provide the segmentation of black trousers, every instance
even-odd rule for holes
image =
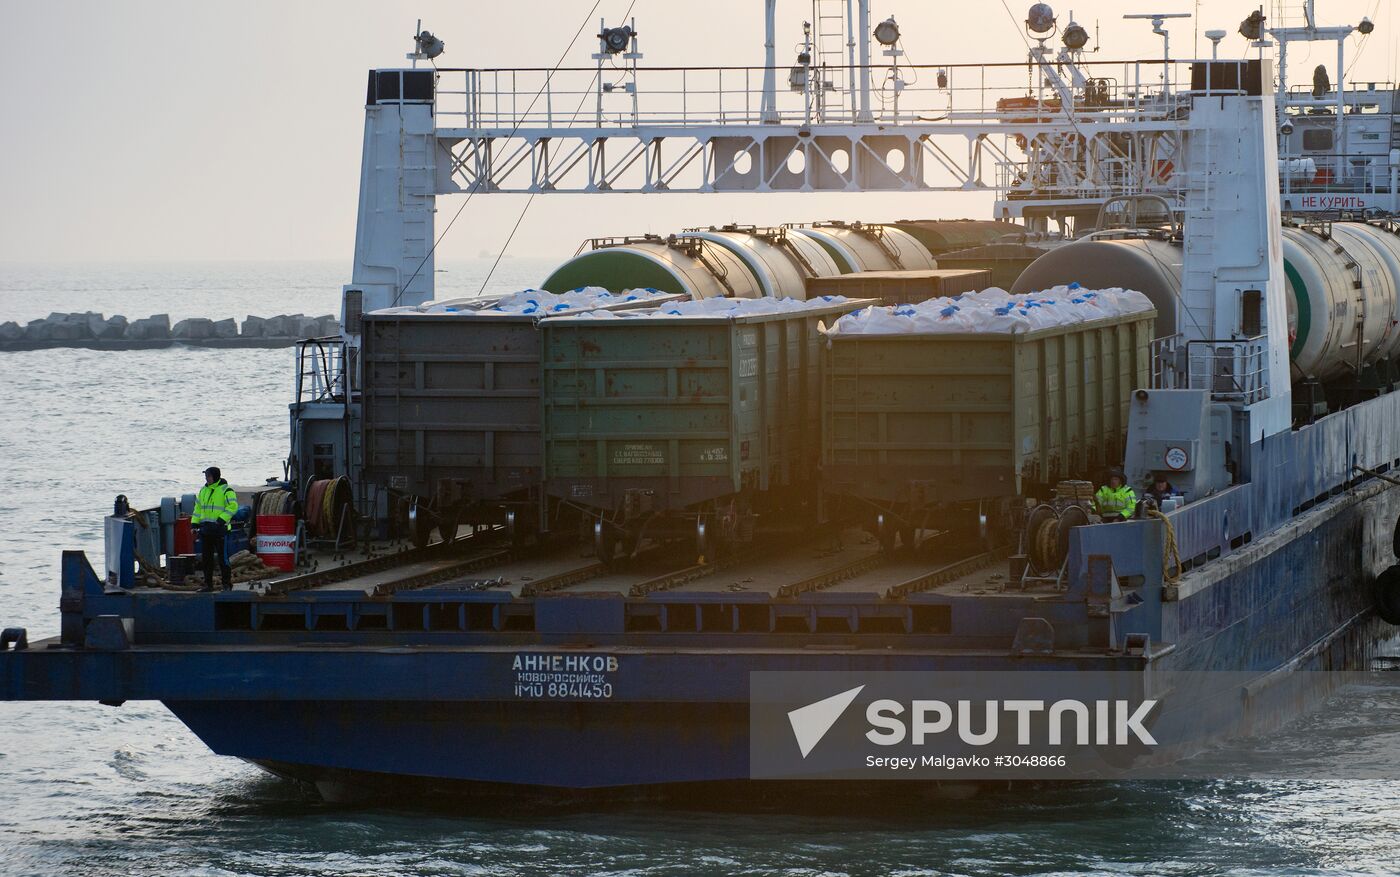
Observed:
[[[213,588],[213,572],[216,564],[219,567],[223,589],[231,588],[231,570],[225,557],[224,548],[227,526],[220,521],[200,523],[201,546],[205,588]]]

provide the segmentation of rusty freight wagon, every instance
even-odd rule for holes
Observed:
[[[764,313],[685,315],[641,314],[609,319],[574,317],[549,320],[542,325],[544,459],[546,492],[591,518],[595,550],[605,563],[632,554],[644,538],[694,538],[697,554],[711,557],[732,543],[750,538],[758,524],[796,523],[815,515],[820,418],[822,340],[817,327],[867,303],[857,300],[828,304],[818,300]]]
[[[1105,466],[1123,459],[1130,392],[1149,385],[1154,312],[1149,311],[1021,332],[831,335],[824,375],[822,482],[824,494],[844,510],[863,517],[887,547],[912,544],[915,529],[931,529],[983,536],[1008,526],[1021,498],[1043,496],[1059,480],[1100,477]]]
[[[391,502],[408,516],[408,530],[417,544],[426,545],[434,528],[450,542],[459,526],[504,526],[514,541],[554,527],[557,509],[546,503],[541,487],[539,323],[551,317],[584,309],[620,310],[681,300],[680,295],[637,292],[563,311],[539,310],[533,313],[493,310],[500,297],[457,300],[425,308],[396,308],[364,315],[362,361],[364,480],[387,491]]]

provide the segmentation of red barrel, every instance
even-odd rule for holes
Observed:
[[[296,517],[292,515],[265,515],[257,515],[256,521],[257,531],[255,550],[257,555],[266,565],[279,569],[290,571],[295,569],[295,545]]]
[[[194,555],[194,537],[190,517],[178,516],[175,523],[174,537],[175,541],[174,555]]]

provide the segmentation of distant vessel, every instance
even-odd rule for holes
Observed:
[[[80,551],[64,553],[60,636],[40,643],[7,629],[0,667],[3,699],[161,700],[213,749],[313,783],[331,799],[408,783],[447,793],[742,788],[749,780],[749,673],[764,670],[1116,670],[1142,678],[1163,670],[1234,670],[1256,675],[1255,694],[1301,670],[1362,667],[1399,619],[1400,501],[1387,474],[1400,465],[1400,251],[1391,222],[1399,163],[1390,89],[1346,87],[1278,88],[1262,40],[1345,40],[1352,28],[1267,29],[1253,16],[1241,28],[1261,56],[1250,60],[1086,62],[1087,31],[1068,23],[1059,53],[1046,45],[1058,26],[1048,6],[1030,10],[1030,88],[1024,64],[918,67],[905,63],[894,19],[871,28],[867,2],[817,2],[795,65],[777,67],[772,0],[767,2],[767,58],[760,68],[642,68],[635,24],[601,28],[594,67],[552,70],[420,69],[443,45],[421,32],[409,68],[370,70],[354,272],[343,293],[342,335],[301,343],[287,477],[248,499],[257,516],[301,507],[300,569],[227,594],[175,594],[137,579],[179,552],[179,501],[107,518],[107,559],[99,574]],[[581,286],[588,302],[467,300],[433,304],[435,196],[459,192],[994,191],[998,226],[919,223],[708,229],[661,238],[602,241],[560,269],[557,294]],[[650,301],[605,303],[590,286],[696,298],[796,296],[862,269],[864,289],[951,290],[943,260],[972,268],[994,271],[1005,253],[1030,262],[1029,287],[1065,280],[1142,290],[1157,308],[1154,322],[1120,318],[1069,332],[1005,336],[1039,358],[1021,385],[1001,363],[919,355],[906,360],[917,400],[877,409],[829,383],[843,376],[879,381],[860,358],[823,353],[815,323],[840,317],[842,306],[728,318],[556,318],[543,314],[655,307]],[[1117,463],[1134,483],[1163,474],[1184,493],[1185,504],[1109,527],[1086,510],[1078,483]],[[1285,720],[1304,704],[1257,706],[1241,706],[1254,726]],[[937,390],[973,378],[998,388],[975,400]],[[811,551],[819,520],[831,519],[840,552]],[[964,588],[1010,558],[1000,589]],[[905,414],[921,425],[911,438],[888,425]],[[874,541],[842,535],[845,524],[869,526]],[[872,31],[887,61],[872,63]],[[575,532],[597,556],[581,560]],[[937,240],[968,245],[934,254]]]

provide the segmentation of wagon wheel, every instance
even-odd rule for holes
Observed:
[[[1005,503],[986,503],[983,510],[984,518],[982,529],[982,541],[986,550],[991,551],[1005,547],[1013,538],[1013,529],[1009,526],[1010,516],[1009,511]]]
[[[455,539],[458,531],[457,510],[453,509],[439,514],[436,520],[436,525],[441,538],[443,547],[450,545]]]
[[[432,516],[426,507],[417,496],[410,501],[408,512],[408,526],[410,538],[415,547],[421,549],[426,547],[430,541],[432,526]]]
[[[601,517],[597,517],[593,523],[593,541],[595,554],[601,563],[608,568],[613,568],[617,566],[620,559],[618,551],[618,540],[615,528]]]
[[[699,563],[710,563],[726,556],[733,546],[733,539],[725,531],[723,523],[716,518],[702,515],[696,518],[695,535],[695,549]]]
[[[629,523],[622,537],[620,554],[622,559],[629,559],[634,556],[640,544],[646,524],[646,520],[642,521]]]
[[[533,534],[529,519],[518,514],[517,510],[511,509],[506,511],[506,520],[505,529],[508,540],[513,547],[522,547],[528,542]]]
[[[891,519],[884,513],[880,513],[876,519],[876,536],[882,551],[886,554],[892,554],[895,548],[898,532]]]
[[[1011,541],[1012,531],[1009,526],[1010,513],[1005,501],[981,501],[978,507],[978,535],[985,551],[990,552],[1005,546]]]

